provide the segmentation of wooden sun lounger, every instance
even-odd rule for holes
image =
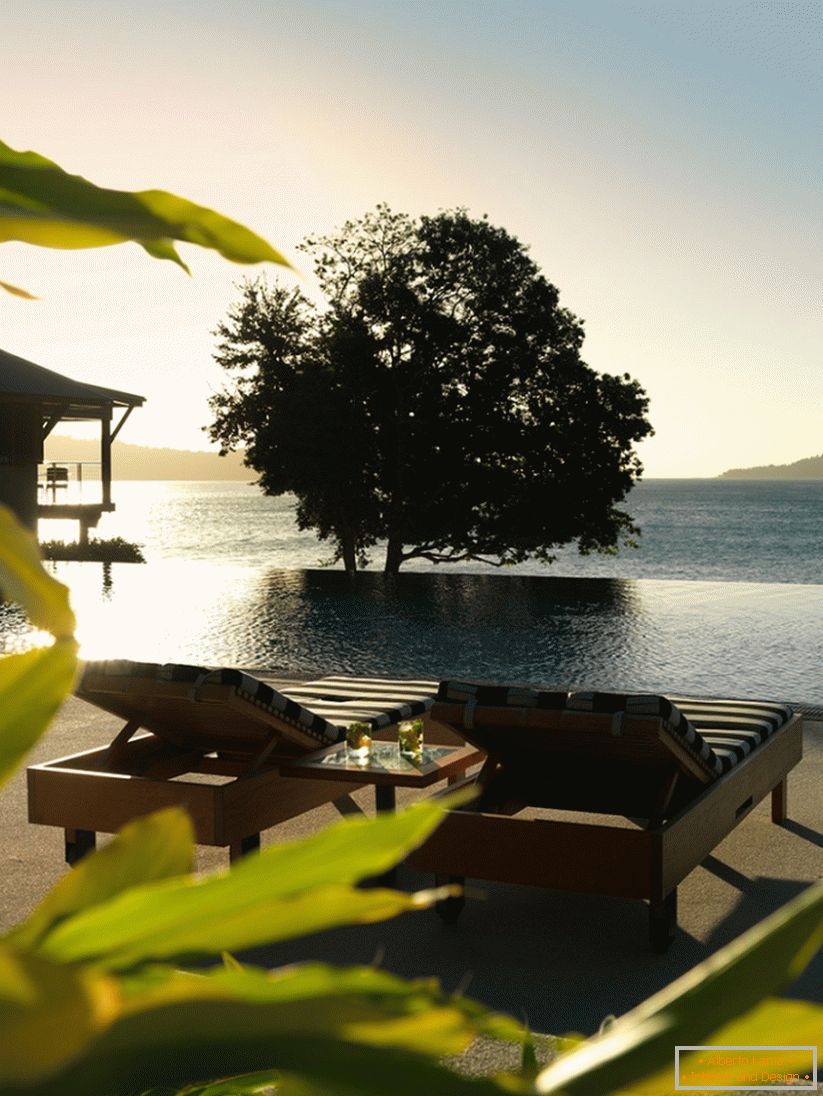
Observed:
[[[349,721],[370,721],[376,738],[396,736],[396,721],[414,716],[423,717],[429,742],[463,743],[450,729],[432,724],[427,715],[437,685],[433,682],[329,677],[310,682],[277,682],[278,688],[238,671],[119,662],[87,663],[76,690],[78,696],[126,721],[110,744],[28,768],[29,821],[64,828],[66,859],[70,864],[95,847],[96,832],[115,832],[130,820],[166,806],[183,805],[192,817],[197,843],[228,847],[232,859],[259,846],[260,831],[331,801],[343,813],[359,810],[337,781],[306,781],[280,776],[279,766],[342,739]]]
[[[586,694],[570,695],[443,682],[431,715],[488,752],[487,760],[477,779],[479,798],[462,809],[452,812],[410,860],[417,869],[433,871],[441,882],[472,878],[647,900],[649,904],[650,939],[655,950],[666,950],[676,929],[677,886],[769,792],[772,796],[772,821],[782,823],[787,813],[787,774],[802,758],[802,719],[783,706],[741,701],[706,701],[674,697],[671,706],[662,698],[615,698],[613,694]],[[464,904],[462,897],[441,902],[438,911],[445,922],[455,921]],[[580,819],[581,813],[630,818],[630,825]],[[553,817],[517,817],[525,807],[548,808]]]

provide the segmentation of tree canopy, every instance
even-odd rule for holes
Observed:
[[[240,298],[217,329],[216,361],[230,373],[228,385],[210,400],[214,419],[208,430],[223,452],[245,445],[245,459],[267,494],[295,493],[298,524],[331,543],[349,571],[367,562],[370,548],[385,541],[385,571],[396,572],[405,560],[482,560],[500,565],[532,558],[550,562],[554,548],[576,540],[581,551],[611,551],[638,533],[628,514],[617,506],[643,471],[632,445],[650,433],[645,392],[629,375],[598,374],[581,359],[584,323],[559,304],[559,294],[513,235],[460,209],[414,219],[381,205],[333,235],[306,239],[302,247],[312,258],[325,303],[316,307],[301,290],[256,279],[243,282]]]

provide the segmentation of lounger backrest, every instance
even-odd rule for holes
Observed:
[[[439,686],[433,716],[453,723],[456,716],[466,738],[493,754],[552,751],[566,753],[577,752],[620,757],[632,756],[639,762],[655,763],[669,754],[684,771],[707,782],[718,778],[792,717],[792,710],[784,705],[759,701],[703,700],[687,697],[670,698],[651,694],[625,694],[601,692],[553,692],[530,687],[443,680]]]
[[[794,715],[792,708],[779,702],[721,699],[706,699],[673,695],[669,699],[702,737],[719,761],[723,774],[747,757],[754,749],[787,723]]]
[[[252,754],[268,742],[275,731],[281,740],[277,751],[292,754],[309,752],[342,740],[349,721],[364,720],[377,730],[400,719],[424,713],[431,705],[432,698],[411,699],[404,703],[383,704],[378,711],[363,712],[356,700],[331,703],[324,696],[313,707],[311,698],[296,700],[251,675],[235,669],[210,669],[205,667],[170,664],[141,663],[125,660],[87,662],[76,690],[77,695],[178,745],[202,752],[218,750]],[[340,716],[337,722],[326,717],[333,713]]]

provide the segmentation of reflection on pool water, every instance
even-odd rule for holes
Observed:
[[[761,697],[823,704],[823,586],[472,574],[409,573],[391,577],[370,571],[351,576],[339,571],[263,569],[198,561],[162,560],[143,566],[72,563],[51,565],[54,573],[71,587],[83,658],[126,658],[265,668],[304,674],[338,673],[436,678],[449,676],[514,680],[574,687]],[[32,634],[15,608],[0,607],[0,645],[8,651],[32,644]]]

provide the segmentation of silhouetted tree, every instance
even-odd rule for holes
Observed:
[[[266,494],[295,493],[298,524],[332,543],[348,571],[364,564],[377,541],[386,541],[385,570],[394,574],[406,560],[484,560],[500,565],[534,558],[550,562],[554,548],[577,539],[581,551],[611,551],[638,532],[627,513],[616,507],[643,471],[632,445],[650,433],[645,392],[629,376],[598,375],[580,357],[583,323],[558,304],[558,290],[546,280],[522,244],[505,231],[458,209],[415,220],[381,206],[332,235],[305,241],[328,305],[318,309],[298,290],[245,281],[241,297],[218,328],[217,361],[233,375],[230,386],[210,400],[215,419],[208,430],[225,452],[241,445]]]

